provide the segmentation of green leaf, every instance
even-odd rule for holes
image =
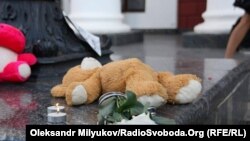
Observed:
[[[116,97],[116,108],[118,108],[126,102],[128,100],[124,97]]]
[[[128,119],[124,117],[119,113],[115,112],[113,114],[109,116],[105,119],[108,123],[112,123],[119,122],[123,119]]]
[[[133,115],[138,115],[143,113],[144,111],[144,105],[137,101],[134,106],[135,107],[131,107],[130,110],[130,114]]]
[[[105,106],[101,106],[99,109],[99,112],[100,116],[105,117],[106,117],[112,113],[115,109],[115,107],[116,103],[115,105],[116,101],[114,100],[112,100],[112,102],[111,100],[109,104],[108,102]]]
[[[115,122],[120,122],[123,118],[121,114],[116,112],[114,112],[112,117],[114,118]]]
[[[151,115],[151,118],[156,124],[161,125],[172,125],[176,124],[175,120],[171,119],[158,116],[153,115],[152,117]]]
[[[115,117],[110,116],[104,119],[109,123],[113,123],[117,121],[113,118]]]
[[[126,94],[127,98],[124,103],[121,103],[119,107],[118,106],[117,111],[121,113],[122,111],[129,108],[133,106],[137,101],[136,95],[132,92],[130,91],[126,91]]]
[[[124,119],[128,119],[128,120],[132,118],[132,115],[130,114],[130,110],[126,110],[121,113],[121,114]]]

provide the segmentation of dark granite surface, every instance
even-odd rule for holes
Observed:
[[[203,79],[202,83],[203,87],[202,95],[193,103],[185,105],[164,105],[157,109],[157,114],[170,118],[174,118],[178,124],[218,124],[222,123],[231,124],[244,124],[248,122],[243,120],[248,118],[247,114],[249,98],[247,98],[249,73],[250,60],[246,60],[241,63],[235,60],[217,59],[181,59],[154,57],[146,57],[141,60],[150,65],[158,71],[168,70],[177,73],[192,73],[197,75]],[[46,66],[36,66],[35,70],[33,70],[33,75],[27,82],[20,84],[16,84],[4,83],[0,84],[0,140],[25,140],[25,126],[28,124],[38,124],[40,125],[47,124],[47,107],[58,103],[66,107],[65,111],[67,114],[67,124],[71,125],[78,124],[96,124],[97,120],[97,103],[75,107],[68,107],[65,103],[64,99],[51,97],[50,92],[51,87],[60,82],[64,73],[62,70],[66,70],[74,64],[67,65],[63,64],[60,69],[44,69],[40,67],[46,68]],[[243,115],[242,119],[236,118],[232,115],[238,115],[236,114]]]

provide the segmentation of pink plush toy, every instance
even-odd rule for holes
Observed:
[[[15,27],[12,26],[7,24],[0,23],[0,82],[8,81],[11,82],[22,82],[26,81],[29,77],[31,73],[31,70],[30,65],[34,65],[37,61],[36,57],[33,54],[29,53],[22,53],[24,50],[26,41],[25,37],[21,31]]]

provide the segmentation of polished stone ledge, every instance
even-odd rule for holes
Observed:
[[[248,94],[241,91],[248,91],[248,84],[250,64],[250,60],[242,61],[223,59],[205,59],[171,58],[146,57],[140,59],[151,66],[156,70],[161,71],[168,70],[177,74],[182,73],[192,73],[202,78],[203,91],[199,98],[194,103],[183,105],[174,105],[166,104],[157,109],[157,114],[174,119],[179,124],[219,124],[226,119],[227,123],[224,124],[244,124],[241,119],[237,120],[227,120],[233,118],[232,114],[237,115],[243,115],[247,113],[248,109],[246,104],[249,101]],[[64,109],[67,114],[67,124],[72,125],[97,124],[97,114],[98,110],[97,103],[73,107],[67,106],[64,99],[51,97],[50,93],[50,89],[61,81],[64,73],[73,64],[61,64],[61,67],[57,66],[53,69],[46,69],[46,66],[36,66],[36,74],[31,77],[27,82],[19,84],[4,83],[0,85],[0,140],[25,140],[25,126],[29,124],[42,125],[47,124],[47,107],[59,103],[67,108]],[[220,114],[220,110],[226,112],[225,114]],[[227,98],[228,94],[232,95],[232,98]]]
[[[247,106],[250,97],[249,92],[249,74],[250,76],[249,68],[249,60],[245,61],[238,66],[231,70],[217,71],[211,71],[208,73],[213,73],[217,78],[210,74],[207,79],[210,81],[203,81],[203,86],[204,88],[202,94],[199,99],[192,103],[187,105],[178,105],[164,106],[160,107],[157,111],[160,115],[175,119],[178,124],[244,124],[248,122],[243,119],[244,115],[250,110]],[[217,79],[215,83],[211,82],[214,78]],[[218,112],[224,111],[224,115]],[[231,117],[235,119],[231,120],[230,119],[229,113]],[[215,64],[218,63],[215,59],[214,61]],[[226,104],[226,106],[221,106],[222,104]],[[214,83],[211,85],[207,83]]]

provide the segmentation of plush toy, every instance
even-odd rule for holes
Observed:
[[[113,91],[121,92],[125,92],[126,90],[134,92],[141,103],[146,104],[157,107],[167,102],[171,103],[175,103],[182,104],[189,103],[196,99],[200,93],[202,88],[200,79],[194,75],[188,74],[184,74],[174,75],[169,72],[158,72],[154,71],[151,67],[143,63],[139,60],[135,58],[128,59],[119,61],[114,61],[103,66],[99,62],[93,58],[84,58],[81,65],[71,68],[66,74],[63,79],[62,84],[52,87],[51,92],[52,96],[57,97],[66,97],[66,101],[68,105],[75,105],[88,104],[94,102],[101,94]]]
[[[35,64],[37,60],[35,56],[33,54],[29,53],[21,53],[24,51],[25,45],[26,42],[25,37],[20,30],[13,26],[6,24],[0,23],[0,57],[1,55],[0,64],[0,82],[8,81],[11,82],[21,82],[26,81],[29,77],[31,73],[31,70],[30,65],[34,65]]]

